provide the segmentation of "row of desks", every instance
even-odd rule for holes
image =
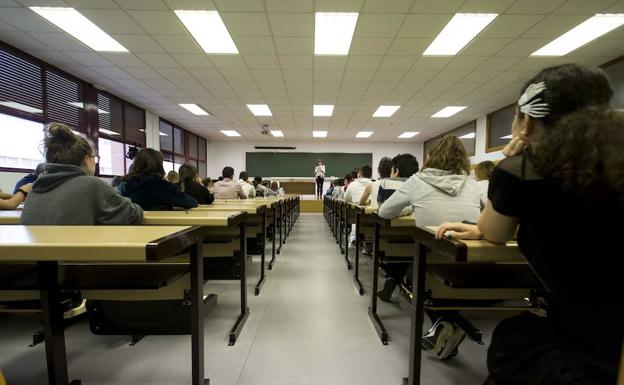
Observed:
[[[41,301],[49,384],[70,384],[65,349],[63,312],[60,305],[61,291],[66,289],[79,290],[88,289],[89,293],[108,294],[112,291],[163,291],[167,285],[175,286],[184,275],[190,282],[184,282],[182,298],[190,308],[188,313],[192,346],[192,383],[196,385],[209,383],[204,374],[203,320],[213,305],[212,296],[204,297],[203,288],[205,277],[204,263],[210,260],[209,256],[222,254],[226,243],[232,246],[229,250],[239,266],[239,276],[241,283],[241,311],[229,335],[230,346],[234,344],[249,314],[246,293],[246,244],[248,228],[253,227],[261,244],[261,277],[254,290],[257,296],[265,279],[265,243],[268,228],[273,232],[271,268],[275,258],[299,214],[299,199],[296,195],[280,198],[263,198],[235,201],[216,201],[214,205],[201,206],[193,210],[144,213],[143,226],[20,226],[20,211],[0,211],[0,263],[33,266],[35,279],[31,287],[22,287],[20,282],[15,282],[16,287],[11,287],[11,279],[2,279],[0,290],[38,289]],[[143,275],[150,276],[168,266],[176,266],[177,272],[182,265],[184,273],[162,279],[160,274],[150,283],[137,283]],[[76,280],[60,276],[75,270],[80,272]],[[275,243],[279,231],[279,247]],[[128,277],[130,270],[135,276]],[[72,385],[81,383],[73,380]],[[102,276],[101,271],[110,275]]]
[[[370,292],[371,304],[368,310],[370,319],[383,344],[388,344],[389,335],[377,310],[377,284],[380,259],[393,255],[399,255],[413,263],[413,277],[411,298],[409,299],[410,331],[409,376],[403,383],[412,385],[420,384],[421,352],[421,341],[425,302],[429,300],[430,294],[425,286],[425,281],[432,276],[427,274],[432,262],[444,269],[450,267],[456,271],[482,269],[487,271],[490,267],[517,268],[528,268],[525,258],[521,255],[515,242],[500,245],[481,240],[469,240],[435,239],[435,227],[416,227],[414,215],[387,220],[378,216],[374,208],[325,197],[324,204],[324,215],[345,258],[347,268],[353,271],[353,278],[358,294],[364,296],[365,290],[359,278],[360,240],[365,237],[371,239],[373,244],[372,257],[372,287]],[[354,223],[356,237],[355,254],[353,262],[349,259],[349,234]],[[453,281],[444,281],[445,285],[453,285]],[[503,290],[516,291],[507,288]]]

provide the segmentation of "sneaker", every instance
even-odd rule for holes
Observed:
[[[443,351],[446,344],[449,339],[453,336],[454,330],[453,325],[449,322],[443,321],[439,318],[433,325],[426,335],[422,337],[422,350],[426,351],[430,351],[437,355],[439,355]]]
[[[458,354],[458,348],[464,339],[466,335],[465,331],[458,327],[454,327],[454,331],[451,337],[447,341],[441,352],[437,354],[438,358],[443,361],[450,359]]]
[[[387,278],[384,284],[384,288],[381,291],[377,292],[377,295],[382,301],[387,302],[391,302],[391,298],[394,291],[394,290],[398,284],[398,283],[395,279],[391,278]]]

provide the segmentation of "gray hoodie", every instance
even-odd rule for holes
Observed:
[[[46,167],[45,172],[39,176],[26,200],[20,222],[25,225],[120,225],[137,224],[141,222],[143,217],[143,211],[139,206],[134,204],[127,198],[122,197],[110,185],[96,177],[88,175],[83,168],[72,165],[49,163]]]
[[[406,213],[402,210],[407,206],[412,205],[417,226],[437,226],[444,222],[455,222],[468,221],[476,223],[480,214],[480,195],[475,182],[469,175],[452,174],[448,171],[431,168],[427,168],[413,175],[380,206],[378,213],[380,217],[391,219]]]

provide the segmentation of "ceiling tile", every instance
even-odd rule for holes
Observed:
[[[392,56],[394,57],[387,56],[382,62],[379,68],[381,70],[408,70],[417,62],[417,57],[413,56]]]
[[[265,2],[268,12],[313,12],[314,8],[314,0],[299,0],[295,1],[289,0],[265,0]]]
[[[25,32],[59,32],[60,30],[47,21],[30,10],[25,8],[2,8],[2,12],[0,12],[0,20],[1,20]]]
[[[238,37],[233,39],[234,40],[238,49],[241,54],[274,54],[276,53],[272,37]]]
[[[314,36],[314,14],[310,13],[269,13],[269,19],[272,31],[274,36],[299,37],[307,37]]]
[[[100,55],[112,63],[118,66],[139,67],[146,67],[145,63],[135,56],[129,53],[104,52],[100,54]]]
[[[155,70],[162,74],[164,78],[171,80],[186,79],[192,79],[191,75],[185,70],[180,68],[155,68]]]
[[[459,55],[472,56],[489,56],[493,55],[501,49],[512,41],[512,39],[479,39],[474,40],[469,44],[461,51]]]
[[[389,47],[393,40],[389,38],[354,38],[351,46],[349,54],[352,55],[384,55],[387,51]]]
[[[0,34],[0,39],[16,47],[29,52],[32,50],[44,51],[45,50],[52,50],[52,48],[44,43],[36,39],[31,37],[25,33],[17,31],[2,31]]]
[[[153,37],[168,53],[175,54],[198,54],[203,52],[202,50],[195,42],[190,36],[175,36],[171,35],[167,36],[161,36],[153,35]]]
[[[339,87],[339,82],[336,82],[342,79],[344,71],[340,69],[315,69],[313,73],[315,84],[315,86],[317,81],[332,80],[335,85]]]
[[[181,65],[186,68],[213,68],[213,65],[205,54],[176,54],[172,56]]]
[[[439,72],[436,70],[410,70],[405,76],[404,81],[428,81],[434,77]]]
[[[275,37],[274,39],[278,54],[281,55],[308,55],[313,52],[313,48],[314,42],[313,38],[309,37]],[[353,46],[351,49],[353,50]]]
[[[399,81],[406,75],[407,71],[402,71],[382,70],[378,70],[375,75],[373,79],[373,81]]]
[[[413,69],[416,70],[438,70],[443,68],[453,59],[450,57],[421,57],[416,63]]]
[[[413,6],[411,10],[412,13],[422,14],[431,13],[435,14],[454,13],[457,11],[464,1],[465,0],[438,0],[434,1],[428,0],[415,0]]]
[[[187,70],[191,75],[197,79],[204,80],[204,79],[208,80],[221,79],[223,78],[216,68],[187,68]]]
[[[497,38],[516,38],[531,28],[543,19],[544,15],[510,15],[504,14],[497,17],[483,32],[479,34],[478,39]]]
[[[551,40],[548,39],[516,39],[497,52],[496,56],[531,56],[529,55],[545,45]]]
[[[256,68],[260,69],[265,68],[271,68],[276,69],[280,67],[280,63],[279,63],[277,55],[243,55],[243,58],[249,68]]]
[[[349,71],[345,71],[344,77],[344,81],[355,81],[364,82],[372,80],[373,76],[374,76],[375,72],[374,70],[347,70]]]
[[[539,0],[522,0],[514,3],[511,7],[506,10],[507,13],[515,13],[538,14],[544,14],[551,13],[565,2],[565,0],[551,0],[547,1]]]
[[[360,14],[355,32],[355,37],[371,37],[375,38],[386,37],[395,37],[397,32],[401,26],[402,23],[405,18],[405,14]]]
[[[173,12],[169,11],[128,11],[128,14],[148,33],[154,35],[188,35],[187,31]]]
[[[129,73],[134,77],[140,80],[151,79],[162,79],[162,75],[150,68],[144,67],[128,67],[123,70]]]
[[[136,54],[141,53],[164,53],[163,48],[154,41],[151,37],[147,35],[142,35],[116,34],[112,35],[117,41],[125,47],[131,52]]]
[[[119,6],[112,0],[65,0],[66,3],[72,7],[79,8],[82,13],[82,9],[119,9]]]
[[[118,5],[125,9],[138,10],[168,10],[167,5],[163,1],[159,0],[115,0]]]
[[[91,21],[107,33],[112,34],[142,34],[144,33],[143,29],[122,10],[98,9],[81,9],[80,12]]]
[[[222,12],[220,14],[231,36],[235,37],[242,36],[271,36],[271,32],[267,18],[266,13],[244,13]]]
[[[365,0],[315,0],[315,10],[318,12],[357,12],[361,11],[362,5]]]
[[[63,52],[63,54],[73,59],[77,62],[85,66],[112,66],[113,64],[97,53],[93,52]]]
[[[212,0],[164,0],[167,5],[173,10],[216,10],[216,6]]]
[[[461,12],[473,12],[488,13],[486,12],[495,13],[503,13],[503,11],[510,13],[508,9],[510,5],[514,3],[517,0],[467,0],[460,8]],[[530,13],[541,13],[539,12],[527,12]]]
[[[282,74],[281,70],[273,69],[250,69],[255,78],[258,82],[263,81],[282,81]]]
[[[132,76],[126,72],[122,70],[117,67],[93,67],[94,70],[107,78],[112,79],[127,79],[132,78]]]
[[[172,56],[168,54],[150,53],[138,53],[136,54],[145,64],[146,62],[149,66],[156,67],[165,67],[176,68],[181,66],[174,60]]]
[[[221,74],[228,80],[253,80],[254,78],[252,74],[249,70],[245,69],[238,69],[222,68],[224,69],[220,69]]]
[[[278,57],[282,68],[287,69],[313,69],[313,55],[281,55]]]
[[[413,0],[396,0],[389,2],[386,0],[366,0],[363,11],[366,12],[378,12],[385,13],[396,12],[401,13],[408,12],[412,8]]]
[[[468,73],[468,71],[448,71],[446,70],[439,73],[430,81],[435,82],[443,82],[441,81],[450,82],[456,82],[465,77]]]
[[[379,66],[384,56],[380,55],[375,56],[348,56],[347,68],[348,70],[355,69],[377,69]]]
[[[407,55],[421,55],[430,43],[432,41],[429,39],[420,39],[398,38],[393,41],[387,54],[400,56]]]
[[[450,61],[444,69],[446,71],[469,71],[474,69],[484,62],[488,58],[484,56],[456,56]]]
[[[264,5],[262,0],[215,0],[216,5],[220,11],[245,11],[262,12],[265,10]]]
[[[436,15],[434,14],[427,15],[413,14],[409,14],[406,18],[398,34],[398,37],[427,38],[434,38],[444,27],[451,19],[453,15],[449,14]]]
[[[314,69],[344,69],[346,65],[347,60],[347,56],[314,56]]]
[[[587,19],[589,18],[585,15],[549,15],[536,24],[522,35],[523,38],[547,38],[552,39],[557,37],[568,31]]]
[[[60,51],[74,51],[93,52],[90,48],[80,42],[69,35],[64,33],[52,33],[34,32],[29,35],[42,42],[55,50]]]
[[[246,64],[239,55],[210,55],[209,58],[212,62],[214,66],[220,69],[235,69],[246,68]]]

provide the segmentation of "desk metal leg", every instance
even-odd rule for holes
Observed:
[[[418,242],[415,242],[415,256],[413,266],[413,277],[412,288],[413,292],[410,328],[410,347],[409,376],[406,383],[408,385],[420,385],[421,363],[421,343],[424,312],[424,307],[423,305],[425,290],[426,256],[427,250],[425,246]]]
[[[48,375],[48,380],[50,385],[79,385],[81,381],[75,380],[69,383],[68,378],[67,360],[64,333],[63,311],[61,306],[60,295],[60,291],[58,285],[58,263],[55,261],[37,262],[38,271],[44,333]]]
[[[272,210],[273,214],[272,221],[272,257],[268,267],[269,270],[272,270],[273,267],[275,262],[276,254],[276,247],[277,225],[277,208],[273,208]]]
[[[360,225],[361,217],[359,212],[356,212],[356,243],[355,250],[354,269],[354,273],[353,278],[357,291],[360,296],[364,295],[364,289],[362,284],[359,278],[359,267],[360,245],[359,237],[360,231]]]
[[[204,378],[204,319],[208,310],[204,303],[203,292],[203,286],[204,282],[203,275],[203,264],[202,241],[198,240],[197,244],[190,249],[191,279],[191,309],[190,313],[191,317],[190,323],[191,329],[192,355],[192,385],[209,385],[209,380]]]
[[[265,260],[266,238],[266,229],[267,215],[266,210],[263,215],[262,222],[261,246],[261,250],[260,273],[260,278],[255,288],[255,296],[259,295],[263,284],[265,279]]]
[[[373,285],[371,295],[371,305],[368,310],[369,316],[383,345],[388,345],[388,335],[387,330],[381,319],[377,313],[377,299],[379,260],[380,225],[375,222],[374,228],[373,251]]]
[[[240,280],[241,311],[234,326],[229,333],[229,346],[233,346],[235,343],[249,315],[249,309],[247,306],[246,279],[246,224],[242,223],[240,227],[240,258],[239,262]]]
[[[345,217],[344,236],[345,246],[344,250],[346,251],[344,252],[345,258],[345,262],[348,270],[352,270],[352,266],[349,260],[348,253],[349,255],[349,240],[351,231],[351,227],[349,223],[348,209],[345,204],[345,214],[344,212]]]
[[[280,208],[279,227],[279,240],[280,240],[278,249],[277,250],[277,254],[280,254],[282,245],[283,245],[283,235],[282,237],[283,231],[283,219],[284,211],[283,204],[280,203]]]

